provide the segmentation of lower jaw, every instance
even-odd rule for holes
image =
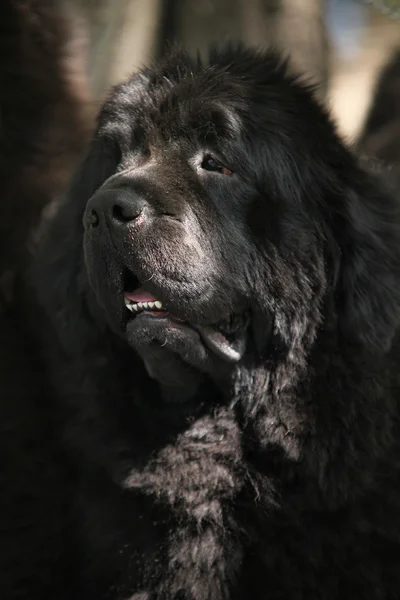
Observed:
[[[243,357],[245,350],[245,333],[247,326],[233,335],[230,335],[231,339],[216,327],[210,326],[191,325],[186,323],[182,320],[164,311],[144,311],[128,321],[133,329],[139,332],[142,324],[145,330],[154,328],[160,330],[164,328],[166,333],[172,330],[179,330],[182,334],[185,329],[190,337],[197,333],[199,340],[205,348],[215,356],[228,363],[236,363]],[[166,336],[165,342],[168,343],[168,336]]]
[[[167,314],[161,316],[154,316],[147,312],[143,312],[127,322],[125,336],[129,344],[141,355],[144,360],[156,356],[159,361],[163,361],[168,351],[179,355],[193,366],[201,365],[205,362],[207,355],[204,345],[201,342],[199,334],[189,326],[172,318]]]
[[[221,358],[217,353],[210,351],[203,341],[199,332],[192,327],[182,322],[176,321],[171,316],[155,317],[150,315],[143,314],[129,320],[124,335],[125,340],[139,358],[149,376],[159,384],[163,401],[169,403],[188,403],[194,407],[203,402],[226,402],[226,391],[231,388],[232,377],[236,371],[234,362]],[[206,396],[201,393],[202,385],[208,380]],[[215,398],[210,390],[215,389]],[[208,387],[211,382],[216,387]]]

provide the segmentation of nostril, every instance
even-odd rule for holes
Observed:
[[[119,204],[114,206],[112,211],[114,219],[121,222],[129,222],[136,219],[140,215],[142,211],[142,207],[135,207],[128,204]]]
[[[128,225],[137,227],[145,222],[147,218],[148,206],[146,200],[131,190],[123,188],[118,189],[103,189],[98,192],[89,200],[84,217],[84,225],[85,229],[89,229],[99,228],[104,220],[108,227],[119,227],[122,225]]]
[[[89,227],[95,228],[98,227],[100,221],[98,213],[94,210],[92,209],[89,214],[88,217],[87,222]]]
[[[112,206],[112,214],[113,220],[122,223],[128,223],[137,220],[142,214],[145,206],[145,202],[140,198],[134,196],[122,194]]]

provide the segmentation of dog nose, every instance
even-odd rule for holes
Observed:
[[[146,203],[142,197],[130,192],[125,193],[123,192],[119,192],[114,200],[111,211],[113,220],[120,223],[126,223],[137,220],[143,213]]]
[[[85,228],[97,228],[104,219],[109,227],[119,227],[124,224],[137,225],[144,222],[147,203],[145,199],[134,191],[125,188],[110,190],[102,190],[96,193],[90,200],[86,208],[84,220]]]

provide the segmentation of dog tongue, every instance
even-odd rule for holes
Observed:
[[[155,302],[156,298],[150,294],[150,293],[140,287],[132,292],[125,292],[124,294],[125,298],[132,301],[133,302]]]
[[[229,342],[225,336],[220,332],[210,327],[197,327],[198,331],[204,343],[207,347],[221,358],[229,362],[238,362],[243,356],[245,349],[245,342],[243,338],[236,341],[235,345]]]

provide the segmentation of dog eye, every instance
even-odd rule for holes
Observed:
[[[216,161],[212,156],[208,155],[204,157],[204,158],[201,165],[203,169],[208,170],[206,171],[211,171],[220,173],[224,175],[232,175],[233,173],[234,172]]]

